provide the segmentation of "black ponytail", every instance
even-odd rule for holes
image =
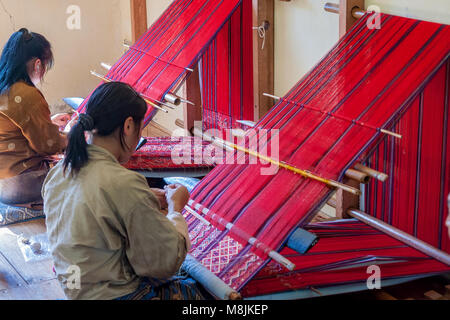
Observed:
[[[140,97],[138,93],[127,84],[119,82],[109,82],[101,85],[95,90],[87,103],[86,110],[86,114],[80,114],[78,122],[71,130],[68,136],[68,145],[65,152],[64,167],[64,172],[70,167],[71,175],[76,175],[87,162],[88,158],[87,145],[84,132],[95,130],[95,134],[102,136],[108,136],[112,134],[120,127],[120,141],[123,148],[125,147],[123,135],[123,126],[126,119],[132,117],[135,123],[139,126],[141,122],[144,118],[147,110],[146,102]]]
[[[31,86],[34,86],[29,76],[27,68],[27,63],[34,58],[39,58],[47,71],[53,66],[53,55],[50,44],[45,37],[37,33],[30,32],[26,29],[22,28],[11,36],[3,49],[0,59],[0,94],[5,93],[11,86],[17,82],[22,81]]]

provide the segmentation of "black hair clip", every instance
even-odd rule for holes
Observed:
[[[29,29],[23,28],[22,28],[18,31],[22,33],[22,36],[25,42],[28,42],[32,40],[33,39],[33,35],[27,30]]]

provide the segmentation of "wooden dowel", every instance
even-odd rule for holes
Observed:
[[[362,17],[366,12],[366,11],[361,9],[361,8],[356,7],[352,9],[352,16],[356,19],[358,19]]]
[[[324,10],[328,12],[335,13],[339,14],[339,4],[333,3],[326,3],[324,6]]]
[[[176,108],[168,104],[158,100],[154,99],[155,102],[159,104],[164,105],[164,106],[173,110]]]
[[[331,198],[327,201],[327,205],[332,206],[330,207],[336,208],[337,205],[336,200],[337,199]]]
[[[236,122],[244,125],[250,127],[254,127],[256,126],[256,122],[247,120],[236,120]]]
[[[112,67],[112,66],[106,63],[102,62],[101,61],[101,66],[105,69],[109,71]]]
[[[195,103],[192,102],[183,98],[180,98],[181,102],[184,103],[185,103],[195,106]]]
[[[370,176],[365,173],[357,170],[352,169],[348,169],[345,173],[345,175],[347,178],[352,179],[359,182],[363,184],[367,184],[370,180]]]
[[[299,169],[284,162],[272,159],[259,153],[245,148],[231,143],[222,139],[209,135],[200,131],[200,134],[198,128],[194,128],[194,135],[198,135],[219,146],[237,150],[253,156],[273,164],[277,166],[293,172],[302,176],[325,184],[333,187],[338,188],[356,195],[360,195],[361,191],[357,189],[336,181],[324,178],[321,177],[306,170]]]
[[[351,209],[346,212],[352,217],[355,218],[364,223],[388,235],[425,254],[449,266],[450,266],[450,255],[411,235],[388,224],[361,211],[355,209]]]
[[[177,106],[181,104],[181,99],[175,95],[171,93],[167,93],[164,97],[164,100]]]
[[[328,12],[333,13],[339,14],[340,12],[340,8],[339,4],[333,3],[326,3],[324,6],[324,10]],[[358,19],[362,17],[366,12],[366,11],[358,7],[356,7],[352,9],[352,16],[356,19]]]
[[[382,182],[384,182],[387,180],[388,176],[387,174],[380,172],[368,167],[358,163],[358,164],[355,165],[354,168],[360,171],[365,173],[371,177],[372,177]]]
[[[180,119],[176,119],[175,121],[175,125],[176,125],[181,128],[184,129],[184,121]]]

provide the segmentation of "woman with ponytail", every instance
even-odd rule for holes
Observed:
[[[138,144],[142,131],[142,125],[147,108],[145,101],[128,85],[116,81],[102,85],[96,89],[88,101],[85,114],[80,114],[78,121],[70,131],[64,160],[50,171],[44,183],[43,193],[47,232],[58,278],[68,299],[126,299],[179,298],[194,299],[203,297],[192,283],[184,279],[171,278],[179,269],[190,247],[186,221],[180,213],[190,197],[186,188],[179,185],[172,185],[163,190],[150,189],[145,178],[137,173],[126,169],[120,164],[127,162]],[[73,281],[73,271],[78,269],[80,277],[77,285]],[[169,210],[167,216],[160,212],[165,208]],[[86,132],[90,137],[90,145],[86,141]]]
[[[58,115],[51,120],[48,104],[42,94],[36,87],[41,81],[46,71],[52,66],[53,56],[50,43],[40,34],[30,32],[26,29],[22,29],[13,34],[5,45],[0,58],[0,202],[7,205],[33,207],[42,207],[41,189],[43,181],[48,171],[47,156],[62,152],[67,140],[59,131],[58,127],[64,125],[68,119],[67,115]]]

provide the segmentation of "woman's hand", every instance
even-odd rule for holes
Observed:
[[[51,119],[52,123],[58,126],[59,127],[65,127],[67,124],[71,119],[71,115],[67,113],[60,113],[52,116]]]
[[[179,184],[173,184],[165,187],[167,203],[168,203],[169,212],[173,212],[174,211],[178,212],[182,212],[184,206],[188,203],[190,195],[186,187],[183,186]]]
[[[66,124],[64,129],[63,132],[67,134],[69,133],[72,128],[77,122],[79,118],[79,114],[77,112],[74,117]]]
[[[165,190],[154,188],[150,188],[158,200],[160,204],[161,209],[163,210],[168,208],[168,203],[166,198],[166,194]]]

